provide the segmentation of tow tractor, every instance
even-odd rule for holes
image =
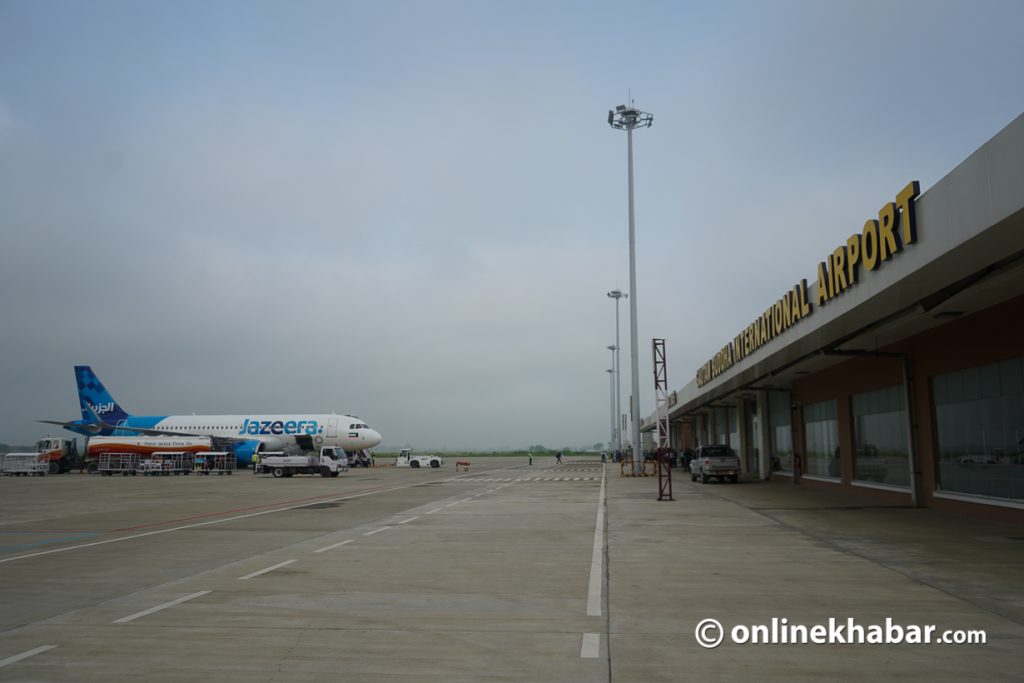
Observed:
[[[435,455],[414,455],[411,449],[402,449],[396,459],[395,467],[405,467],[418,468],[423,467],[440,468],[444,463],[443,457]]]

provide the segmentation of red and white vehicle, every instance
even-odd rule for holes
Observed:
[[[80,466],[80,459],[76,440],[71,439],[47,437],[36,442],[37,452],[48,464],[48,472],[52,474],[65,473],[72,469]]]

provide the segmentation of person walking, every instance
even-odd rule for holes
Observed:
[[[259,453],[254,453],[251,460],[253,475],[259,474],[260,462],[261,459]]]
[[[563,452],[560,451],[556,452],[556,463],[558,464],[562,464],[562,453]]]

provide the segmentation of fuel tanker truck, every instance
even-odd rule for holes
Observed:
[[[149,456],[159,452],[189,453],[194,455],[213,451],[212,439],[208,437],[146,436],[95,436],[88,439],[86,454],[86,466],[89,472],[97,472],[101,456],[112,454],[130,454],[142,457]]]

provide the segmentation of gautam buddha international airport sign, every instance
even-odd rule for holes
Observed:
[[[906,246],[917,241],[914,201],[920,193],[918,181],[912,181],[896,195],[896,202],[888,202],[879,209],[877,219],[866,220],[861,233],[855,233],[817,265],[817,285],[810,287],[803,278],[696,371],[697,386],[703,386],[764,345],[813,313],[815,306],[823,306],[857,284],[862,274],[876,270]]]

